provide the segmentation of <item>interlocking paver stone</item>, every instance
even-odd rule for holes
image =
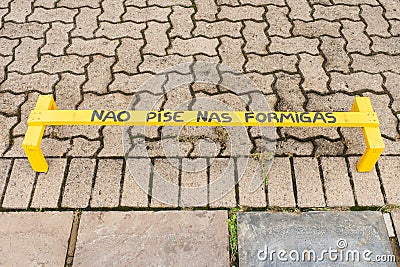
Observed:
[[[350,59],[344,48],[345,44],[345,40],[341,38],[332,38],[324,35],[321,39],[322,39],[321,49],[327,61],[325,65],[327,71],[338,70],[336,71],[348,72],[349,69]]]
[[[199,21],[200,22],[196,22],[196,27],[193,32],[194,35],[198,35],[203,36],[210,38],[213,38],[226,35],[230,37],[240,37],[240,32],[242,25],[240,22],[220,21],[213,22]]]
[[[10,3],[11,10],[10,11],[4,19],[7,21],[11,21],[20,22],[18,23],[26,22],[26,17],[32,12],[32,8],[31,4],[34,0],[15,0]]]
[[[381,75],[375,74],[371,74],[364,72],[357,72],[349,74],[342,74],[338,72],[331,72],[331,77],[330,88],[335,91],[341,91],[354,92],[364,90],[370,90],[380,92],[383,90],[382,87],[383,79]]]
[[[366,54],[370,53],[370,48],[369,46],[371,42],[370,40],[365,33],[365,24],[361,22],[356,22],[348,20],[342,20],[341,22],[343,26],[342,32],[347,42],[346,47],[347,51],[350,52],[360,52]]]
[[[300,19],[304,21],[308,21],[312,20],[311,13],[311,8],[309,4],[306,0],[287,0],[287,3],[290,8],[290,11],[289,16],[292,20],[296,19]]]
[[[0,41],[2,45],[0,47],[0,54],[3,55],[12,55],[13,53],[13,49],[19,44],[19,40],[14,40],[2,37],[1,36]]]
[[[105,38],[98,38],[89,40],[85,40],[81,38],[77,37],[71,39],[71,45],[67,49],[67,53],[80,55],[83,56],[93,54],[101,54],[107,56],[111,56],[115,55],[115,50],[118,45],[118,40],[109,40]]]
[[[168,20],[168,15],[169,15],[171,11],[169,8],[165,8],[154,6],[150,7],[143,8],[131,7],[126,7],[127,11],[123,14],[123,20],[126,21],[141,22],[145,22],[149,20],[154,20],[162,22],[167,22]]]
[[[0,184],[0,191],[3,194],[7,179],[12,166],[12,163],[10,159],[1,159],[0,162],[0,173],[1,177]],[[2,196],[3,198],[3,195]]]
[[[90,91],[100,93],[106,93],[108,84],[111,83],[112,78],[111,67],[114,63],[115,59],[112,57],[105,57],[101,55],[95,55],[92,60],[89,64],[87,68],[87,73],[88,79],[86,83],[82,86],[83,91]]]
[[[218,48],[218,51],[222,60],[222,64],[226,65],[227,66],[236,70],[242,70],[242,68],[245,62],[245,59],[242,52],[241,48],[243,44],[243,41],[239,39],[234,39],[227,37],[223,37],[219,40],[221,40],[221,44]]]
[[[74,264],[87,266],[92,265],[103,265],[124,264],[141,266],[142,265],[167,265],[180,266],[192,261],[201,266],[212,265],[227,266],[229,262],[228,241],[228,234],[226,222],[227,218],[227,211],[188,211],[154,212],[139,211],[135,212],[84,212],[81,218],[76,249],[74,259]]]
[[[304,81],[302,85],[303,89],[307,91],[307,90],[311,90],[316,91],[323,93],[324,92],[328,92],[327,85],[329,78],[326,74],[323,68],[323,64],[324,60],[321,56],[314,56],[304,53],[300,55],[300,60],[299,67],[301,71],[304,76]]]
[[[152,22],[148,22],[148,25],[144,33],[146,41],[146,45],[144,46],[143,51],[145,53],[150,53],[155,54],[161,56],[166,54],[166,49],[169,45],[169,42],[168,37],[166,33],[167,31],[171,26],[167,23]]]
[[[28,18],[29,21],[36,21],[42,23],[46,23],[54,21],[58,21],[66,23],[71,23],[78,12],[77,10],[74,10],[62,7],[62,8],[47,9],[43,8],[35,8],[33,12]]]
[[[98,28],[97,19],[98,16],[100,15],[101,11],[100,9],[96,9],[85,7],[79,9],[79,13],[78,14],[75,18],[75,22],[76,24],[74,29],[71,33],[71,36],[75,37],[76,36],[81,36],[87,38],[93,38],[95,30]],[[103,27],[103,22],[99,24]]]
[[[397,234],[397,239],[399,239],[400,235],[400,210],[395,210],[391,212],[391,216],[393,221],[394,227]]]
[[[383,11],[382,7],[373,7],[366,5],[362,5],[361,8],[361,16],[365,21],[367,25],[366,30],[366,31],[369,35],[373,35],[386,36],[386,37],[390,36],[389,31],[388,33],[389,24],[385,19],[383,16]]]
[[[344,19],[359,20],[359,7],[354,6],[340,5],[330,6],[318,5],[314,5],[314,18],[317,19],[323,19],[331,21],[339,20],[340,19]]]
[[[102,9],[103,11],[101,15],[99,16],[99,20],[115,22],[119,22],[120,21],[120,17],[124,14],[125,10],[124,9],[123,0],[105,0],[101,2]]]
[[[307,52],[311,54],[318,54],[318,49],[319,41],[316,39],[310,39],[303,37],[281,38],[283,37],[271,37],[271,42],[269,45],[269,50],[274,53],[278,53],[279,52],[287,54],[295,54],[303,52]]]
[[[318,212],[294,213],[274,213],[254,212],[238,213],[238,228],[239,262],[240,266],[307,266],[318,258],[318,266],[330,266],[337,264],[338,254],[334,253],[332,257],[328,256],[327,250],[348,252],[353,250],[361,259],[352,261],[348,253],[348,259],[352,266],[396,266],[395,262],[376,263],[368,264],[376,255],[393,255],[382,213],[375,211],[364,211],[360,212],[348,211],[339,212]],[[369,260],[362,256],[365,251],[371,251]]]
[[[37,51],[43,44],[43,40],[36,40],[29,37],[21,39],[21,43],[16,47],[14,54],[14,59],[12,63],[8,66],[8,70],[13,71],[18,71],[25,74],[32,72],[32,68],[34,64],[38,61],[38,56]]]
[[[64,54],[64,49],[66,48],[69,43],[69,38],[68,34],[73,28],[73,24],[66,24],[58,22],[53,22],[50,30],[46,32],[46,42],[45,44],[40,50],[41,53],[49,53],[56,56],[60,56]]]
[[[261,56],[253,54],[248,54],[248,61],[245,68],[249,71],[256,71],[262,73],[271,73],[275,71],[280,70],[292,72],[296,71],[297,56],[292,55],[273,54],[265,56]]]
[[[339,28],[340,30],[340,23],[323,20],[310,21],[308,22],[300,20],[294,20],[293,23],[294,25],[293,30],[293,34],[296,35],[302,35],[308,37],[318,37],[323,35],[327,35],[333,37],[340,37]]]
[[[2,257],[1,261],[3,265],[10,266],[36,266],[40,265],[51,266],[63,266],[65,261],[65,256],[68,246],[68,242],[70,234],[73,216],[73,212],[45,212],[41,213],[27,212],[0,213],[0,246],[2,249]]]
[[[2,28],[0,28],[0,36],[7,37],[12,39],[25,37],[40,38],[44,37],[44,35],[49,26],[48,24],[43,24],[36,22],[23,23],[5,22]]]
[[[84,73],[84,69],[85,65],[89,62],[89,59],[90,58],[76,55],[66,55],[60,56],[46,55],[42,55],[39,62],[34,67],[34,71],[43,71],[54,74],[53,73],[69,71],[75,74],[80,74]]]
[[[266,16],[269,26],[268,31],[269,35],[276,35],[284,37],[288,37],[291,35],[290,32],[292,25],[289,21],[286,15],[290,12],[289,11],[287,7],[278,7],[271,5],[268,9]]]
[[[172,28],[170,33],[170,37],[179,36],[183,38],[190,38],[191,36],[191,32],[194,27],[191,17],[194,12],[194,9],[190,8],[186,8],[181,6],[173,6],[173,12],[170,17]],[[164,1],[161,2],[164,3]]]
[[[202,206],[206,206],[208,201],[207,170],[207,161],[203,158],[193,159],[188,158],[184,158],[182,162],[181,187],[181,193],[180,206],[185,207]]]

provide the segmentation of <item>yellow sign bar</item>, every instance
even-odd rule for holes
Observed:
[[[305,127],[362,127],[366,143],[366,149],[357,167],[359,172],[367,172],[372,170],[384,148],[383,140],[379,130],[379,120],[372,107],[368,97],[357,97],[350,112],[287,112],[239,111],[169,111],[109,110],[58,110],[51,95],[41,95],[38,100],[37,105],[28,118],[28,129],[23,142],[23,148],[35,172],[47,172],[48,166],[41,150],[40,145],[44,130],[47,125],[61,126],[66,125],[105,125],[130,126],[247,126]]]
[[[59,125],[107,125],[130,126],[239,126],[273,126],[324,127],[379,127],[379,122],[376,113],[372,112],[277,112],[223,111],[147,111],[125,110],[33,110],[30,115],[28,122],[28,126]]]

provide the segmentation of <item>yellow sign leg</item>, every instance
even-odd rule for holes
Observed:
[[[48,165],[41,149],[40,145],[44,132],[46,125],[42,126],[28,126],[28,128],[24,139],[22,145],[25,152],[32,167],[35,172],[47,172],[48,168]],[[38,99],[37,103],[34,110],[56,110],[57,108],[55,103],[51,95],[41,95]]]
[[[384,143],[378,126],[376,127],[363,127],[363,133],[366,145],[366,148],[364,152],[357,165],[357,170],[360,172],[368,172],[372,170],[378,160],[384,149]],[[355,100],[351,109],[352,112],[374,112],[372,106],[368,97],[357,97]]]

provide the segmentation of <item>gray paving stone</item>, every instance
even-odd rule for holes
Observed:
[[[356,166],[359,159],[359,157],[349,157],[350,169],[350,173],[351,173],[354,185],[354,191],[358,206],[380,206],[384,205],[384,201],[383,196],[380,189],[380,183],[375,168],[371,172],[361,173],[356,170]]]
[[[321,162],[323,173],[324,182],[326,197],[327,207],[332,207],[355,206],[354,198],[350,182],[350,178],[348,174],[347,164],[346,163],[345,158],[339,157],[330,157],[326,158],[322,158]]]
[[[207,180],[207,166],[206,159],[202,158],[194,159],[184,158],[182,164],[181,187],[181,193],[180,206],[184,207],[203,206],[207,204],[208,200],[208,196],[207,191],[208,191]]]
[[[140,211],[138,212],[84,212],[81,218],[74,260],[74,266],[109,266],[113,265],[138,266],[185,266],[193,264],[197,266],[229,266],[227,219],[227,211],[174,211],[152,212]]]
[[[393,222],[394,227],[397,234],[397,240],[400,240],[400,210],[395,210],[391,212],[391,215]]]
[[[268,174],[268,206],[285,207],[295,207],[296,203],[293,191],[292,175],[291,170],[290,162],[289,158],[285,157],[275,157],[272,165],[270,170]]]
[[[97,174],[96,176],[95,185],[93,189],[92,196],[90,204],[91,207],[114,207],[118,206],[119,202],[120,183],[121,179],[123,161],[115,159],[100,159],[98,165]]]
[[[235,188],[235,166],[233,158],[215,158],[211,160],[209,186],[209,207],[236,207]]]
[[[71,159],[68,175],[66,181],[62,202],[62,207],[82,208],[86,208],[89,203],[90,194],[92,186],[92,180],[94,175],[95,165],[95,160],[91,159],[77,158]]]
[[[294,158],[295,179],[296,179],[297,190],[298,206],[301,207],[324,207],[325,203],[323,190],[319,172],[318,163],[316,158]]]
[[[6,180],[8,177],[9,172],[11,165],[11,160],[7,159],[1,159],[0,162],[0,190],[1,190],[0,192],[3,192],[5,184],[6,184]]]
[[[400,205],[400,195],[397,190],[400,188],[400,181],[398,176],[400,172],[400,161],[395,157],[381,157],[379,160],[379,164],[380,174],[388,204],[393,204]]]
[[[258,177],[262,178],[262,170],[258,160],[250,158],[238,158],[237,161],[238,176],[239,188],[239,205],[247,207],[264,207],[267,205],[266,200],[265,189],[265,185],[264,183],[258,188],[255,191],[251,192],[251,186],[254,180],[252,179],[257,179]]]
[[[391,262],[378,262],[368,261],[368,258],[374,261],[376,256],[393,254],[383,218],[381,212],[371,211],[356,212],[352,211],[343,211],[339,212],[310,212],[297,214],[293,213],[270,213],[256,212],[238,213],[238,224],[239,266],[389,266],[394,267],[397,263]]]
[[[49,169],[47,173],[39,173],[31,205],[32,208],[55,208],[58,206],[58,202],[63,179],[64,177],[65,168],[67,161],[66,159],[48,159]]]
[[[152,207],[177,207],[179,203],[179,164],[180,164],[178,159],[166,158],[168,159],[154,159],[154,168],[152,180],[152,197],[150,205]]]
[[[0,213],[0,240],[1,262],[1,266],[64,266],[66,252],[71,229],[73,214],[72,212],[45,212],[41,213],[27,212]]]
[[[36,174],[32,169],[27,159],[16,159],[14,162],[13,167],[9,181],[8,186],[7,184],[6,192],[2,206],[4,208],[21,208],[19,209],[27,208],[29,204],[32,188]]]
[[[136,159],[131,158],[127,159],[122,193],[121,206],[138,207],[148,207],[148,194],[147,196],[149,182],[151,171],[151,164],[150,159],[144,158]]]

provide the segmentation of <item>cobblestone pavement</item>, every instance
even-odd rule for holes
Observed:
[[[146,98],[163,91],[140,91],[139,86],[156,72],[179,63],[199,61],[218,62],[244,73],[258,85],[259,92],[243,94],[250,99],[264,96],[275,111],[348,111],[355,96],[369,96],[379,116],[386,149],[372,173],[357,173],[355,165],[364,148],[361,130],[348,128],[278,128],[276,157],[268,177],[268,184],[250,194],[248,187],[258,159],[249,158],[253,170],[246,171],[239,184],[221,201],[201,205],[216,207],[246,206],[251,207],[336,207],[400,205],[400,183],[396,176],[400,169],[399,123],[400,113],[400,5],[397,1],[353,0],[272,1],[244,0],[191,1],[187,0],[168,1],[92,0],[78,1],[60,0],[12,1],[2,0],[0,6],[0,77],[1,155],[0,164],[2,197],[0,202],[2,209],[117,207],[166,207],[163,203],[149,196],[156,187],[154,175],[159,168],[174,182],[181,185],[206,184],[213,181],[227,161],[222,159],[232,155],[226,140],[221,140],[217,128],[204,130],[205,134],[198,136],[199,130],[188,131],[180,141],[177,163],[183,171],[166,165],[165,154],[160,147],[160,129],[147,130],[144,145],[133,154],[139,158],[131,164],[146,170],[147,188],[140,190],[128,170],[121,143],[122,127],[47,127],[42,146],[51,166],[47,174],[36,174],[30,168],[20,145],[27,127],[27,116],[34,106],[39,94],[53,94],[60,109],[125,109],[136,96],[146,110],[152,105]],[[189,81],[187,85],[165,95],[157,108],[169,108],[185,102],[196,109],[196,98],[205,97],[227,104],[234,109],[245,110],[249,103],[237,101],[238,96],[220,86],[203,85]],[[209,163],[207,156],[220,158],[191,178],[184,167],[193,165],[193,158],[202,157]],[[262,138],[255,129],[248,129],[248,137],[251,142],[247,156],[260,151],[259,142]],[[170,206],[192,206],[185,193],[178,190]],[[232,175],[237,181],[239,160],[232,160]],[[199,153],[200,148],[206,151],[211,141],[215,154]],[[210,199],[211,190],[205,190],[200,198]],[[151,159],[154,167],[148,166],[150,161],[140,161],[142,157]],[[173,72],[166,79],[173,82]]]
[[[338,208],[372,209],[387,205],[400,205],[400,128],[400,2],[392,0],[170,0],[0,0],[0,160],[0,208],[5,211],[46,209],[53,210],[114,210],[174,208],[197,206],[216,208],[246,207],[251,208]],[[53,94],[59,109],[125,109],[131,103],[149,109],[154,103],[158,109],[170,109],[182,104],[195,110],[199,107],[198,98],[209,98],[239,110],[246,110],[252,101],[265,97],[275,111],[349,111],[355,96],[369,96],[381,122],[381,129],[386,148],[375,169],[369,173],[357,173],[355,166],[364,149],[361,129],[343,128],[276,128],[276,155],[265,183],[253,193],[248,190],[253,174],[263,176],[257,155],[261,150],[262,137],[256,128],[248,129],[246,137],[250,142],[247,153],[249,169],[240,174],[241,158],[234,155],[229,144],[235,140],[218,127],[203,129],[184,129],[179,137],[179,151],[171,160],[160,145],[164,128],[147,129],[145,136],[134,135],[138,145],[131,163],[125,160],[122,139],[123,128],[78,126],[47,127],[41,146],[49,163],[49,173],[32,172],[21,146],[27,126],[27,118],[40,94]],[[140,86],[157,72],[181,63],[187,63],[193,69],[196,61],[221,63],[247,75],[260,89],[239,95],[223,87],[195,83],[191,76],[186,84],[166,94],[161,88],[172,87],[175,73],[167,73],[161,87],[140,91]],[[180,186],[205,185],[206,189],[195,196],[180,189],[169,195],[169,206],[152,197],[153,193],[163,191],[156,178],[160,175]],[[209,203],[214,193],[208,186],[222,173],[234,188],[221,199]],[[139,187],[129,170],[128,166],[145,181],[144,191]],[[158,103],[146,101],[153,96],[162,97]]]

